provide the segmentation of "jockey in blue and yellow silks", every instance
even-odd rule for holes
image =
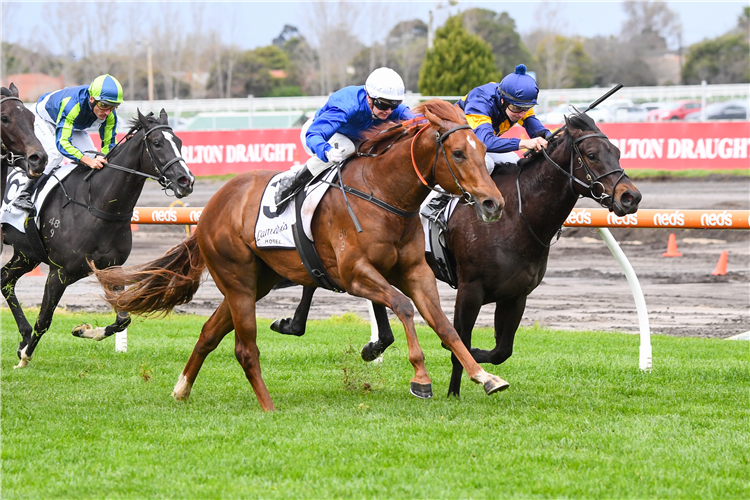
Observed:
[[[413,114],[407,106],[402,103],[404,96],[404,84],[400,76],[391,69],[383,67],[375,70],[368,76],[364,86],[349,86],[333,93],[325,104],[303,127],[301,133],[301,141],[306,152],[312,156],[301,170],[297,171],[294,177],[288,176],[279,180],[280,188],[275,197],[277,211],[281,211],[290,197],[299,187],[330,167],[355,153],[356,149],[354,142],[358,140],[361,132],[389,120],[395,121],[414,118]]]
[[[465,112],[468,123],[487,148],[487,155],[486,159],[488,170],[492,173],[495,164],[504,162],[513,163],[517,162],[518,156],[512,152],[522,149],[530,149],[539,150],[547,145],[546,138],[551,134],[534,115],[533,106],[537,104],[538,88],[533,78],[526,74],[526,67],[522,64],[515,67],[515,72],[506,76],[499,84],[492,82],[475,88],[455,104]],[[501,136],[517,123],[525,128],[530,139],[505,138]]]
[[[89,85],[70,87],[42,95],[33,110],[35,115],[34,129],[37,137],[44,147],[49,159],[44,173],[47,174],[57,167],[65,158],[82,163],[93,169],[100,169],[107,161],[102,157],[94,155],[95,147],[86,129],[98,125],[99,136],[102,142],[101,153],[105,155],[116,145],[117,118],[115,110],[123,101],[123,92],[121,84],[112,75],[100,75]],[[33,214],[34,208],[30,198],[35,180],[29,180],[12,205]],[[85,155],[87,151],[91,156]]]

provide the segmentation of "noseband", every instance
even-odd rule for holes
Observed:
[[[16,168],[21,168],[15,164],[16,162],[25,160],[25,156],[21,154],[16,154],[9,150],[0,139],[0,161],[4,161],[10,166]],[[7,96],[0,99],[0,105],[4,102],[13,100],[21,102],[23,105],[23,101],[19,98],[14,96]]]
[[[580,167],[584,168],[588,185],[574,175],[574,155],[570,154],[569,172],[552,160],[545,149],[540,150],[545,158],[555,167],[568,177],[570,190],[574,196],[578,196],[573,185],[574,182],[588,190],[594,200],[598,201],[603,208],[611,209],[614,202],[614,194],[618,184],[627,176],[623,168],[614,169],[596,177],[584,159],[578,147],[579,143],[588,138],[600,138],[609,141],[605,134],[599,132],[582,136],[572,141],[572,147]],[[516,182],[520,216],[535,239],[543,246],[549,248],[554,243],[546,244],[534,232],[523,214],[520,184],[520,175],[524,168],[520,168]],[[599,180],[615,172],[620,174],[612,189],[612,195],[608,194]],[[555,242],[560,238],[562,230],[560,226]],[[597,190],[602,191],[597,194]]]
[[[436,130],[436,151],[431,174],[434,179],[437,162],[441,152],[446,162],[448,169],[452,176],[456,185],[462,194],[461,201],[468,205],[474,205],[473,196],[464,189],[457,178],[448,159],[444,146],[445,140],[453,133],[459,130],[472,128],[468,124],[464,124],[451,128],[441,136]],[[414,158],[414,153],[413,149],[418,135],[430,126],[425,126],[415,135],[411,145],[411,157],[414,169],[421,182],[432,191],[438,192],[442,193],[429,185],[419,171]]]

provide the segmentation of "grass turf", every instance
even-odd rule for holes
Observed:
[[[157,320],[135,320],[128,331],[128,353],[114,353],[114,337],[99,343],[70,336],[72,327],[84,321],[108,324],[114,316],[58,312],[27,369],[15,370],[18,335],[8,310],[1,310],[2,498],[696,498],[750,498],[748,412],[748,343],[692,338],[653,337],[654,369],[649,374],[638,370],[638,336],[525,328],[517,333],[514,356],[501,366],[485,368],[511,382],[510,390],[488,397],[464,376],[461,400],[445,398],[451,364],[436,335],[425,326],[418,329],[436,394],[432,400],[418,400],[407,393],[412,372],[401,327],[382,364],[366,364],[359,359],[359,348],[369,339],[369,327],[353,315],[310,323],[305,338],[282,337],[268,330],[269,321],[258,321],[263,376],[279,412],[263,413],[235,358],[231,335],[208,357],[186,404],[173,401],[170,393],[189,356],[205,318],[183,315]],[[477,329],[474,343],[486,348],[493,343],[491,330]]]

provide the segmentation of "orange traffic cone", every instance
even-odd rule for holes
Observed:
[[[666,252],[661,255],[667,257],[677,257],[682,256],[682,253],[679,253],[677,248],[676,241],[676,237],[674,233],[670,233],[668,241],[668,247]]]
[[[715,269],[712,273],[712,275],[726,275],[727,271],[728,255],[728,251],[724,250],[720,255],[719,260]]]
[[[45,276],[44,273],[43,274],[39,265],[38,264],[33,270],[28,273],[25,274],[25,276]]]
[[[131,231],[134,232],[139,230],[138,224],[131,224]]]

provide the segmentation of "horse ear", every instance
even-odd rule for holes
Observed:
[[[425,117],[428,119],[432,126],[440,132],[444,131],[445,127],[442,120],[435,115],[435,114],[431,112],[427,109],[425,109],[424,112]]]
[[[139,108],[137,108],[137,116],[138,120],[144,128],[148,128],[148,122],[146,118],[141,113]]]
[[[163,125],[168,125],[168,117],[167,113],[163,107],[162,110],[160,112],[160,123]]]
[[[19,97],[19,91],[18,89],[12,81],[8,87],[14,97]]]

